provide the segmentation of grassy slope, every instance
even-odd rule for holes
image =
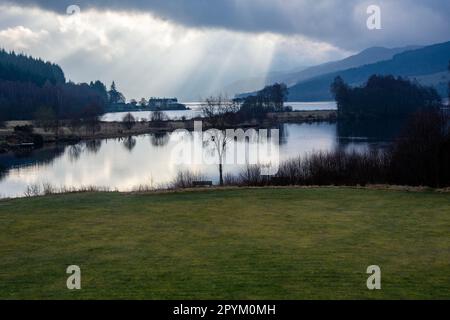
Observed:
[[[450,298],[450,196],[446,194],[391,191],[326,188],[322,189],[266,189],[232,190],[149,195],[113,194],[78,194],[6,201],[0,202],[0,298],[74,298],[217,299],[382,298]],[[374,263],[382,267],[382,291],[367,291],[365,269]],[[82,269],[82,291],[66,290],[66,266],[77,263]]]

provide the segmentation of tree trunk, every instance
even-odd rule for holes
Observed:
[[[219,165],[220,184],[220,186],[223,186],[224,185],[223,176],[223,166],[221,162]]]

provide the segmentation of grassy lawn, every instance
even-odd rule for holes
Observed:
[[[435,299],[450,298],[450,195],[431,192],[412,192],[332,188],[310,189],[272,189],[268,188],[158,194],[124,194],[112,193],[76,194],[4,201],[0,201],[0,299],[85,299],[89,298],[174,299],[377,299]],[[66,288],[66,267],[73,264],[80,265],[82,272],[82,290],[70,291]],[[370,265],[380,265],[382,272],[382,291],[369,291],[366,286],[366,268]]]

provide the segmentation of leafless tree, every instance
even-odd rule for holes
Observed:
[[[163,122],[168,120],[168,117],[163,111],[159,110],[155,110],[157,111],[153,111],[150,117],[150,122],[159,125],[161,125]]]
[[[207,98],[202,106],[202,112],[207,121],[215,128],[206,132],[207,136],[206,144],[212,146],[212,151],[217,157],[219,168],[220,186],[224,186],[223,171],[223,162],[225,158],[227,145],[230,140],[226,133],[226,127],[232,120],[234,116],[239,109],[239,104],[223,96],[219,95],[220,96]]]
[[[122,124],[127,131],[131,130],[136,124],[136,120],[134,116],[130,113],[128,113],[123,117],[122,122]]]
[[[202,113],[205,118],[214,127],[220,130],[224,130],[228,120],[229,122],[232,118],[239,110],[240,106],[236,101],[229,99],[225,96],[220,95],[216,97],[210,97],[206,99],[202,105]]]

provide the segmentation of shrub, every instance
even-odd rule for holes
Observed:
[[[21,126],[15,126],[14,128],[14,132],[18,132],[30,134],[33,133],[34,129],[35,128],[31,125],[25,125]]]

